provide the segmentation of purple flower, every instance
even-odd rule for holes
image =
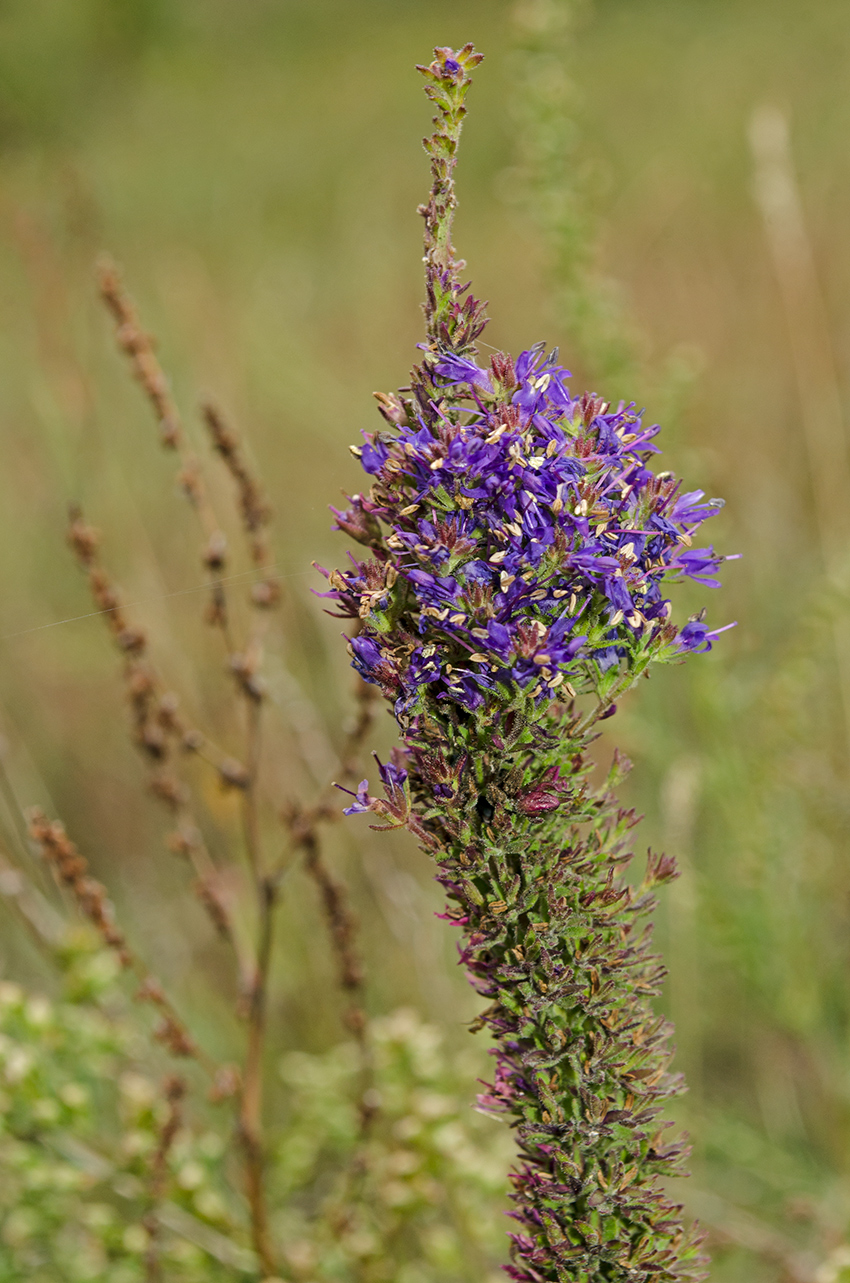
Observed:
[[[379,436],[364,432],[363,434],[366,444],[360,448],[360,456],[364,469],[373,475],[379,472],[386,462],[389,454],[389,447]]]
[[[488,392],[492,392],[492,386],[489,374],[481,368],[472,360],[449,353],[441,356],[435,365],[435,371],[451,384],[464,383],[483,388]]]
[[[676,562],[685,575],[709,587],[720,587],[719,581],[714,574],[725,559],[713,553],[713,547],[707,549],[686,548],[677,555]]]
[[[345,816],[372,812],[384,818],[390,818],[397,822],[391,828],[406,822],[410,813],[409,793],[407,787],[408,773],[402,762],[398,750],[393,750],[393,755],[390,761],[385,764],[374,754],[385,793],[385,799],[376,799],[369,794],[368,779],[363,779],[355,793],[337,784],[337,788],[355,798],[355,801],[344,810]]]
[[[704,492],[699,490],[680,495],[671,509],[670,519],[681,524],[699,524],[708,517],[713,515],[724,506],[724,501],[720,499],[710,499],[704,504],[699,503],[704,497]]]
[[[376,754],[375,759],[378,765],[380,777],[388,796],[395,796],[403,792],[408,778],[408,771],[402,764],[398,751],[394,750],[393,756],[389,762],[382,764]]]
[[[704,622],[698,616],[687,622],[680,631],[676,639],[676,645],[683,652],[703,653],[711,650],[713,642],[720,634],[736,626],[735,622],[711,631]]]
[[[370,637],[361,635],[352,640],[351,646],[355,661],[355,665],[362,674],[373,671],[382,661],[383,657],[379,648],[375,641]]]
[[[350,790],[342,790],[355,797],[355,801],[342,811],[345,816],[367,813],[373,809],[373,800],[370,796],[368,790],[369,784],[368,779],[363,779],[358,787],[356,794],[351,794]]]

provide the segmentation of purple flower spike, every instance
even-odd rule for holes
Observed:
[[[613,790],[629,765],[617,755],[606,781],[597,787],[588,751],[601,723],[651,665],[710,650],[723,628],[709,628],[702,613],[677,627],[667,589],[685,578],[713,588],[725,557],[693,541],[722,504],[652,468],[658,425],[646,425],[636,406],[571,391],[568,371],[541,342],[514,357],[495,352],[484,369],[475,345],[486,323],[482,304],[470,293],[452,246],[453,174],[470,70],[479,55],[439,48],[423,73],[438,113],[436,133],[428,140],[433,183],[425,217],[426,335],[407,388],[378,400],[389,429],[367,435],[357,453],[371,480],[368,499],[355,496],[336,524],[370,552],[326,578],[339,614],[360,622],[349,645],[353,665],[365,680],[379,686],[394,712],[404,748],[385,764],[376,759],[384,797],[372,797],[364,780],[344,813],[376,815],[384,828],[406,827],[434,858],[447,901],[444,917],[462,933],[459,957],[484,1008],[476,1024],[493,1036],[494,1074],[479,1098],[479,1108],[508,1120],[517,1139],[510,1276],[519,1283],[694,1282],[704,1277],[699,1237],[664,1193],[663,1181],[681,1174],[688,1147],[665,1136],[658,1115],[683,1086],[668,1069],[670,1027],[650,1006],[664,976],[644,920],[653,907],[652,888],[676,875],[672,858],[651,855],[639,890],[625,877],[632,814],[620,807]]]

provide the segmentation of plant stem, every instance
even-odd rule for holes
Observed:
[[[363,972],[361,963],[354,946],[357,924],[347,905],[344,887],[332,876],[322,857],[319,839],[315,827],[311,826],[299,839],[305,854],[305,869],[320,891],[324,913],[338,967],[339,985],[354,1001],[345,1016],[345,1022],[360,1044],[365,1042],[365,1014],[358,1000],[363,983]]]
[[[259,820],[257,804],[257,781],[261,744],[261,719],[262,707],[259,701],[249,700],[247,707],[248,728],[246,744],[246,762],[247,780],[242,796],[242,820],[245,848],[248,862],[255,884],[260,912],[263,913],[263,893],[260,845]]]
[[[263,1056],[266,1028],[268,975],[271,957],[276,890],[271,879],[261,879],[260,918],[256,970],[251,991],[248,1018],[248,1042],[240,1097],[239,1134],[245,1157],[246,1194],[250,1211],[252,1242],[265,1274],[274,1275],[276,1267],[269,1233],[264,1181],[264,1159],[262,1141],[262,1083]]]
[[[456,340],[459,302],[465,291],[459,284],[459,274],[465,266],[463,260],[456,259],[451,237],[457,202],[454,180],[454,172],[463,119],[466,114],[465,99],[472,81],[469,73],[483,58],[469,44],[456,53],[447,48],[435,48],[435,59],[430,65],[417,67],[426,79],[425,93],[437,108],[434,133],[423,143],[431,159],[431,189],[428,202],[418,208],[425,221],[424,256],[426,280],[426,301],[424,306],[427,336],[432,344]],[[468,340],[469,334],[462,329],[463,338]],[[474,320],[471,313],[465,320]]]

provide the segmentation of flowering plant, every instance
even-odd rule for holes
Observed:
[[[453,173],[471,73],[482,57],[469,45],[458,51],[440,47],[422,75],[438,116],[425,146],[431,157],[432,189],[425,206],[426,338],[408,387],[377,399],[389,429],[368,435],[354,452],[373,481],[368,494],[354,495],[335,523],[369,551],[344,571],[324,572],[340,615],[358,621],[349,643],[354,668],[390,700],[404,743],[380,769],[384,797],[374,797],[363,780],[347,813],[373,813],[386,828],[407,827],[434,857],[449,901],[446,917],[463,930],[461,958],[486,1006],[477,1021],[494,1036],[495,1073],[479,1103],[510,1120],[518,1139],[511,1276],[517,1280],[666,1280],[703,1278],[700,1238],[662,1191],[659,1179],[679,1174],[687,1149],[682,1140],[666,1141],[660,1109],[684,1084],[668,1071],[670,1026],[648,1005],[665,975],[645,925],[655,886],[675,876],[674,860],[651,853],[640,885],[627,883],[627,836],[637,817],[619,806],[613,790],[629,766],[618,754],[602,787],[592,785],[587,751],[599,723],[651,665],[709,649],[721,629],[709,629],[702,613],[677,626],[664,585],[686,577],[713,587],[723,556],[692,544],[695,531],[722,505],[649,468],[657,432],[631,404],[613,408],[597,395],[573,395],[557,354],[538,344],[514,358],[495,352],[485,369],[475,349],[488,318],[465,282],[450,238],[456,202]]]

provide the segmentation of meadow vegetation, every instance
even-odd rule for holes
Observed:
[[[676,1109],[694,1141],[693,1179],[675,1191],[710,1229],[715,1280],[831,1283],[850,1257],[848,721],[840,695],[850,564],[824,552],[823,528],[846,532],[846,512],[823,492],[804,430],[805,400],[759,206],[747,133],[754,109],[771,102],[784,110],[843,406],[850,376],[850,257],[845,232],[850,21],[840,1],[601,0],[570,10],[558,0],[268,2],[236,7],[210,0],[8,4],[0,17],[0,438],[2,831],[0,1028],[4,1100],[18,1120],[0,1142],[0,1278],[142,1278],[151,1234],[160,1234],[169,1278],[252,1277],[245,1208],[228,1204],[230,1173],[206,1114],[181,1122],[166,1221],[151,1228],[142,1161],[181,1102],[161,1096],[165,1059],[140,1072],[151,1053],[110,953],[75,926],[54,966],[13,914],[18,863],[39,887],[35,931],[51,935],[60,901],[22,828],[19,805],[60,816],[114,902],[117,921],[217,1061],[229,1062],[243,1034],[228,951],[164,840],[168,828],[128,736],[120,667],[65,542],[68,503],[80,503],[168,688],[181,688],[185,714],[235,755],[232,681],[222,673],[221,641],[202,619],[209,592],[198,530],[143,400],[122,367],[97,291],[93,264],[105,249],[119,260],[164,364],[232,547],[239,549],[239,514],[196,407],[211,396],[237,428],[275,512],[271,546],[282,601],[267,623],[267,786],[285,801],[320,794],[347,743],[339,715],[353,684],[336,622],[321,615],[311,561],[336,562],[326,501],[359,481],[346,447],[373,424],[372,389],[395,386],[420,337],[420,224],[427,161],[413,144],[429,121],[412,68],[435,45],[474,41],[487,52],[466,137],[457,237],[494,319],[488,341],[518,351],[529,334],[550,338],[583,387],[636,400],[663,424],[666,464],[728,501],[711,536],[742,556],[711,603],[714,617],[740,621],[713,651],[642,685],[623,706],[617,740],[635,762],[627,800],[647,817],[642,841],[677,855],[684,874],[662,894],[656,934],[671,973],[664,997],[691,1092]],[[442,899],[412,839],[328,823],[322,857],[351,893],[386,1114],[361,1224],[349,1226],[346,1250],[307,1229],[338,1194],[330,1179],[357,1147],[359,1072],[317,886],[298,848],[282,885],[268,1009],[267,1095],[282,1147],[273,1168],[290,1277],[380,1277],[378,1244],[393,1240],[406,1282],[481,1278],[503,1255],[499,1128],[465,1110],[487,1058],[464,1028],[476,1013],[439,911]],[[239,839],[239,793],[199,767],[191,780],[213,858]],[[237,621],[250,618],[251,555],[235,552],[228,589]],[[67,1151],[69,1123],[81,1142],[111,1133],[115,1153]],[[51,1154],[47,1177],[20,1140],[34,1126]],[[382,714],[365,743],[384,752],[394,731]],[[263,840],[282,845],[285,827],[267,807]],[[847,469],[844,438],[831,442],[830,468]]]

